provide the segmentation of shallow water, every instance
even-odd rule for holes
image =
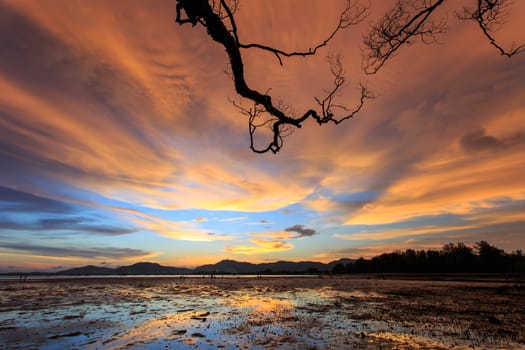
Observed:
[[[266,349],[270,348],[293,349],[395,348],[399,349],[474,348],[512,349],[525,347],[525,296],[522,290],[510,288],[503,282],[459,282],[352,279],[273,278],[245,279],[158,278],[40,280],[23,283],[3,282],[0,286],[0,348],[13,349],[28,348],[51,349],[113,349],[128,348],[151,349]]]

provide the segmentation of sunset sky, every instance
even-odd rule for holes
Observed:
[[[356,104],[359,82],[365,82],[376,95],[355,118],[338,125],[319,126],[312,121],[286,138],[281,153],[256,155],[249,148],[248,122],[230,102],[238,99],[228,74],[225,49],[209,39],[204,28],[175,24],[175,1],[105,0],[82,1],[62,0],[44,1],[0,0],[0,272],[27,270],[52,270],[89,264],[115,266],[151,260],[166,265],[191,267],[228,258],[242,261],[313,260],[326,262],[343,257],[356,258],[399,249],[438,249],[448,242],[472,244],[483,239],[508,251],[525,248],[525,53],[507,59],[488,43],[475,23],[456,21],[453,8],[443,8],[440,14],[448,18],[449,30],[433,45],[416,44],[404,49],[375,75],[367,76],[361,69],[362,36],[373,20],[395,2],[371,0],[371,15],[361,25],[342,32],[315,57],[286,59],[281,67],[274,55],[260,51],[244,51],[247,83],[287,102],[300,114],[316,105],[314,98],[332,85],[326,55],[341,53],[349,82],[340,101]],[[345,1],[297,0],[292,1],[242,0],[236,19],[240,37],[246,42],[258,42],[289,50],[307,49],[325,38],[336,22]],[[525,1],[515,1],[507,23],[496,35],[504,45],[525,41]]]

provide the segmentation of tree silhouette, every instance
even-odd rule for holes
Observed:
[[[329,56],[330,72],[333,77],[333,86],[325,90],[325,96],[313,98],[317,106],[308,110],[299,116],[295,115],[294,109],[283,103],[275,102],[269,93],[270,89],[263,93],[255,89],[246,82],[241,50],[252,49],[262,50],[274,54],[279,64],[283,65],[283,59],[298,56],[304,57],[314,55],[325,46],[340,32],[363,21],[369,13],[369,6],[360,5],[358,0],[346,0],[346,5],[333,29],[323,41],[305,50],[287,51],[257,43],[243,43],[239,38],[235,16],[240,0],[177,0],[176,15],[176,22],[180,24],[200,25],[206,28],[209,37],[224,47],[228,55],[232,78],[238,94],[252,103],[252,107],[248,108],[239,103],[233,102],[240,112],[248,117],[250,144],[251,150],[257,153],[279,152],[283,145],[283,139],[311,118],[320,125],[331,123],[338,124],[355,116],[373,95],[364,84],[360,85],[359,103],[355,106],[349,106],[337,100],[346,83],[345,72],[339,56]],[[401,47],[413,44],[418,39],[427,44],[435,42],[438,35],[446,31],[447,23],[446,18],[436,18],[436,10],[446,2],[455,3],[447,0],[398,0],[395,6],[371,26],[371,30],[364,38],[365,47],[363,69],[368,74],[375,74]],[[504,24],[511,5],[510,0],[472,0],[472,6],[463,8],[456,12],[459,19],[475,21],[490,43],[503,55],[510,57],[525,50],[525,45],[513,45],[510,49],[506,49],[498,43],[494,36],[496,31]],[[271,135],[270,140],[262,146],[256,146],[255,135],[259,128],[269,128]]]
[[[418,250],[408,249],[404,251],[396,251],[389,253],[383,253],[368,260],[361,258],[342,267],[338,266],[334,267],[333,273],[453,273],[513,273],[522,276],[525,271],[525,258],[520,250],[510,253],[491,245],[485,241],[481,241],[470,247],[461,242],[445,244],[441,250]]]

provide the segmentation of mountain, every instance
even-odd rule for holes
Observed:
[[[141,262],[128,266],[122,266],[114,269],[105,267],[98,267],[91,265],[57,272],[56,275],[172,275],[189,274],[193,272],[193,270],[184,268],[170,267],[162,266],[156,263],[146,262]]]
[[[56,274],[63,275],[111,275],[115,273],[114,269],[109,268],[105,267],[99,267],[91,265],[90,265],[82,267],[74,268],[67,270],[57,272]]]
[[[185,268],[172,267],[162,266],[158,263],[144,262],[140,262],[129,266],[125,266],[119,267],[114,270],[114,274],[121,275],[171,275],[188,274],[193,272],[193,270]]]
[[[319,272],[328,270],[326,264],[318,262],[305,261],[299,262],[279,261],[272,263],[267,263],[259,264],[259,268],[263,271],[278,273],[282,273]]]
[[[203,265],[193,269],[163,266],[157,263],[147,262],[141,262],[128,266],[122,266],[117,268],[99,267],[91,265],[60,271],[53,274],[58,275],[161,275],[212,274],[256,274],[263,273],[268,274],[319,273],[332,271],[334,267],[339,264],[346,265],[354,261],[350,259],[340,259],[327,264],[319,262],[307,261],[300,262],[280,261],[269,263],[264,263],[256,264],[231,260],[223,260],[215,264],[211,264]]]
[[[214,273],[218,274],[222,273],[231,274],[246,274],[269,273],[305,273],[326,272],[330,271],[338,264],[346,265],[354,260],[348,259],[341,259],[327,264],[319,262],[306,261],[300,262],[281,261],[270,263],[264,263],[256,264],[231,260],[223,260],[215,264],[209,264],[198,267],[193,271],[196,273]]]
[[[255,264],[244,262],[239,262],[232,260],[223,260],[215,264],[211,264],[205,265],[195,268],[195,273],[222,273],[235,274],[254,273],[258,273],[257,265]]]

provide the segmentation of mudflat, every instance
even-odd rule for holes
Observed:
[[[411,349],[464,349],[481,348],[508,349],[525,348],[525,292],[523,286],[509,280],[466,277],[459,280],[448,280],[431,276],[407,279],[399,276],[360,276],[329,278],[302,277],[221,278],[141,277],[46,279],[29,279],[24,282],[0,280],[0,349],[118,349],[122,348],[153,349],[370,349],[382,348]]]

